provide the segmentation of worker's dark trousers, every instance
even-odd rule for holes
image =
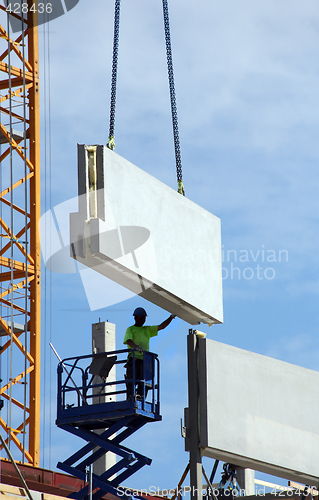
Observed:
[[[143,379],[143,360],[139,359],[135,359],[135,380],[139,380]],[[134,358],[130,357],[127,362],[125,366],[126,366],[126,380],[133,379],[133,359]],[[133,382],[126,382],[127,390],[127,399],[131,399],[135,394],[135,387],[133,391]],[[141,383],[137,383],[137,390],[136,395],[142,397],[143,397],[143,383],[139,382]],[[145,387],[145,399],[148,390]]]

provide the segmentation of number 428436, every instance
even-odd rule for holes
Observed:
[[[39,14],[44,13],[44,12],[49,14],[52,13],[52,4],[50,3],[38,3],[37,6],[34,2],[29,9],[27,2],[25,3],[9,3],[6,9],[7,12],[17,14],[26,14],[30,12],[38,12]]]

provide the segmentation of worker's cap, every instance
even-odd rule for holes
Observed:
[[[134,310],[133,316],[137,316],[146,317],[147,315],[147,314],[144,308],[140,307],[139,307]]]

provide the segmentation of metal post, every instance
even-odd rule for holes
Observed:
[[[93,494],[93,469],[92,464],[90,464],[89,469],[89,477],[90,487],[89,500],[92,500]]]
[[[189,421],[187,431],[189,441],[190,463],[190,475],[191,497],[192,500],[202,500],[202,459],[200,446],[199,425],[199,401],[198,368],[198,342],[196,334],[193,333],[193,330],[190,330],[187,338],[188,362],[188,394],[189,416]]]

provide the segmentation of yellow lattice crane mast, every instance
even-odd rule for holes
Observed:
[[[0,431],[9,446],[11,453],[18,462],[30,463],[35,466],[39,465],[40,409],[40,290],[41,285],[39,224],[40,214],[40,134],[39,111],[39,75],[37,9],[35,0],[24,0],[24,5],[28,4],[27,13],[23,14],[24,19],[17,13],[7,14],[5,6],[0,5],[0,69],[1,73],[0,84],[1,117],[0,133],[0,293],[1,376],[2,381],[0,395],[4,403],[0,416]]]

